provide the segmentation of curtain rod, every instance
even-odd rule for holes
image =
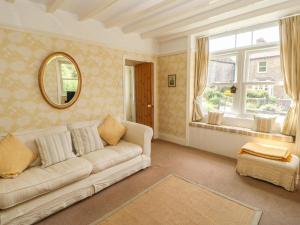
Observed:
[[[300,16],[300,13],[295,13],[297,14],[293,14],[291,15],[285,16],[279,19],[284,19],[296,16]]]

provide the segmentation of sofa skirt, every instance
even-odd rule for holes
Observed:
[[[151,159],[143,154],[130,160],[95,174],[92,174],[88,177],[82,180],[36,198],[29,201],[8,209],[0,211],[0,225],[4,225],[8,224],[13,225],[23,225],[32,224],[41,220],[46,217],[59,211],[79,201],[91,196],[109,186],[135,173],[140,170],[150,166]]]

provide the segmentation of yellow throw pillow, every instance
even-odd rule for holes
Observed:
[[[125,133],[126,131],[126,127],[124,126],[118,121],[113,117],[110,115],[108,115],[104,120],[102,124],[98,127],[98,131],[102,139],[111,145],[115,145],[118,144],[118,143]]]
[[[11,178],[15,177],[21,173],[35,160],[37,156],[24,144],[11,134],[8,134],[4,139],[0,141],[0,177],[7,178]]]

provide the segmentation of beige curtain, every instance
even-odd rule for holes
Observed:
[[[192,121],[200,121],[203,117],[203,115],[198,103],[197,98],[203,94],[206,85],[207,79],[208,68],[209,56],[209,41],[207,37],[204,37],[197,40],[196,51],[195,62],[195,66],[194,93],[193,109],[192,116]]]
[[[286,93],[293,99],[293,103],[289,110],[285,119],[282,131],[283,134],[295,136],[296,134],[297,123],[299,112],[300,102],[299,104],[300,84],[300,16],[295,16],[293,17],[287,18],[280,20],[280,32],[281,44],[280,48],[281,52],[281,65],[284,77],[284,81]]]

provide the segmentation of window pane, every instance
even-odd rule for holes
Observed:
[[[230,91],[231,86],[209,86],[205,88],[204,94],[202,99],[203,101],[203,106],[206,111],[221,111],[225,113],[230,113],[232,112],[233,100],[233,95]]]
[[[77,78],[76,80],[62,80],[63,82],[63,92],[66,96],[66,93],[71,91],[72,92],[76,92],[77,90],[78,82]]]
[[[215,83],[232,83],[235,81],[236,67],[236,56],[219,56],[221,57],[216,57],[212,59],[209,61],[208,80],[208,84]]]
[[[237,34],[236,41],[236,47],[240,47],[249,46],[252,44],[252,32],[247,32],[243,33]]]
[[[262,62],[258,62],[258,71],[259,73],[263,73],[267,71],[267,65],[266,61],[260,61]]]
[[[268,51],[263,51],[255,53],[251,53],[249,56],[248,67],[248,72],[247,81],[253,81],[257,82],[262,81],[268,81],[279,82],[283,81],[283,77],[281,71],[280,57],[280,53],[279,50],[270,50]]]
[[[279,28],[278,26],[275,26],[266,28],[262,29],[256,30],[253,32],[253,45],[258,44],[268,43],[273,42],[279,42]]]
[[[212,52],[222,50],[228,49],[235,48],[235,35],[229,35],[231,36],[226,36],[214,39],[209,40],[209,46],[210,52]]]
[[[247,93],[246,102],[246,113],[267,114],[282,114],[282,115],[286,114],[289,108],[291,101],[285,93],[283,85],[248,85],[246,95]]]
[[[61,63],[60,65],[62,77],[64,79],[72,79],[77,78],[77,73],[73,64],[71,63]]]

